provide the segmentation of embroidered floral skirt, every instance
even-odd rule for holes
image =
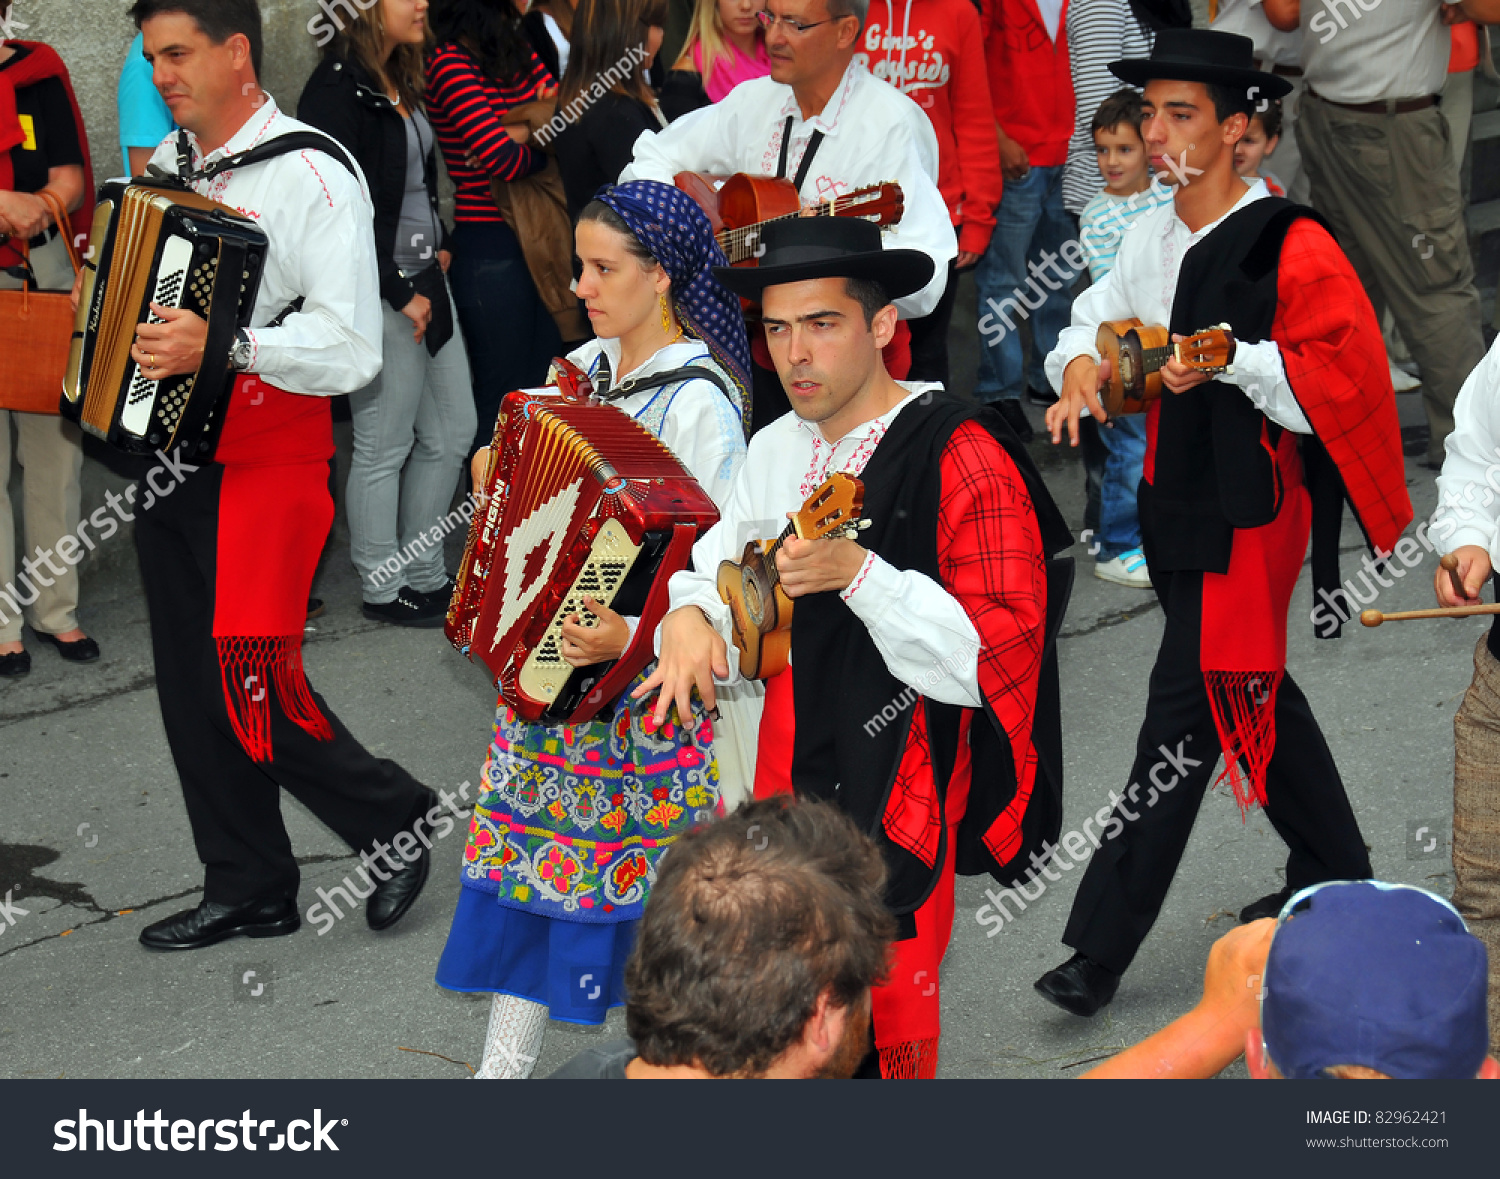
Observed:
[[[438,984],[452,990],[501,992],[547,1004],[555,1020],[601,1023],[609,1007],[623,1004],[623,968],[661,857],[680,834],[714,816],[719,808],[718,770],[712,753],[713,723],[700,713],[695,731],[684,731],[675,714],[658,730],[651,731],[651,700],[632,702],[627,689],[611,715],[580,726],[547,726],[525,722],[501,701],[465,850],[460,901],[437,972]]]

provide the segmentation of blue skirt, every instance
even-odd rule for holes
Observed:
[[[503,993],[547,1005],[554,1020],[591,1025],[602,1024],[609,1008],[624,1005],[624,965],[634,943],[638,920],[604,923],[566,921],[501,904],[492,895],[462,887],[452,926],[435,975],[438,985],[454,991]]]

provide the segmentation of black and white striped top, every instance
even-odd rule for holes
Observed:
[[[1109,63],[1123,59],[1149,56],[1155,33],[1140,26],[1127,0],[1077,0],[1069,6],[1066,19],[1071,71],[1075,100],[1075,124],[1064,169],[1062,188],[1064,205],[1071,213],[1080,214],[1091,199],[1104,187],[1097,165],[1090,123],[1097,109],[1108,96],[1125,85],[1108,70]]]

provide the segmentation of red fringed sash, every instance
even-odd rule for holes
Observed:
[[[225,466],[220,493],[215,598],[214,631],[228,716],[237,738],[255,762],[272,760],[271,703],[273,697],[285,716],[318,740],[333,740],[332,728],[317,706],[302,667],[301,645],[312,578],[333,516],[328,463],[333,451],[330,404],[326,398],[290,394],[252,376],[236,379],[215,460]]]
[[[269,701],[272,691],[286,716],[317,740],[331,741],[334,735],[330,725],[318,709],[303,670],[300,635],[269,637],[216,637],[216,641],[228,714],[236,735],[253,760],[266,763],[272,756]]]
[[[1276,453],[1284,490],[1283,508],[1269,525],[1236,530],[1228,572],[1224,574],[1203,573],[1200,663],[1226,766],[1216,783],[1228,780],[1244,813],[1256,802],[1264,806],[1266,773],[1275,745],[1275,696],[1285,670],[1288,614],[1292,593],[1306,553],[1311,523],[1311,506],[1303,481],[1296,435],[1284,431]]]

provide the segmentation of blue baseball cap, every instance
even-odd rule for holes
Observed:
[[[1487,1057],[1487,951],[1448,902],[1420,888],[1369,881],[1328,883],[1300,891],[1284,907],[1268,955],[1260,1023],[1267,1052],[1284,1077],[1315,1080],[1330,1066],[1359,1065],[1399,1079],[1474,1079]]]

